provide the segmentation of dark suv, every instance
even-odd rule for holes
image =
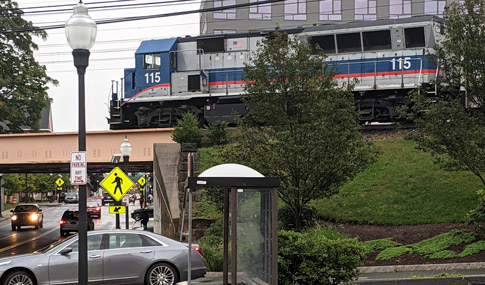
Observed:
[[[78,232],[78,221],[79,211],[75,210],[66,210],[63,215],[60,221],[60,235],[63,236],[70,232]],[[94,230],[94,223],[89,214],[88,212],[87,214],[87,229],[88,231],[93,230]]]
[[[101,203],[103,207],[106,204],[113,204],[114,202],[114,200],[112,196],[108,193],[103,193],[103,195],[101,197]]]

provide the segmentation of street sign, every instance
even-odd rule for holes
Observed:
[[[87,182],[87,169],[86,156],[86,152],[72,152],[71,154],[70,169],[70,181],[72,185],[85,185]]]
[[[117,205],[111,206],[110,204],[109,209],[109,213],[112,214],[121,214],[126,213],[126,206],[121,205]]]
[[[145,189],[144,187],[140,187],[139,189],[142,193]]]
[[[63,187],[59,186],[58,185],[57,190],[61,191],[63,189],[61,188]]]
[[[134,184],[132,180],[118,167],[115,167],[109,174],[100,184],[116,201],[120,201],[123,196],[129,191]]]
[[[138,182],[140,186],[144,186],[146,182],[145,178],[142,176],[138,181]]]
[[[55,183],[60,187],[64,184],[64,181],[60,178],[58,178]]]

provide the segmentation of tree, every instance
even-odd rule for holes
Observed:
[[[362,140],[352,93],[345,89],[338,88],[334,78],[335,72],[324,62],[325,56],[320,49],[317,55],[313,55],[310,45],[277,31],[272,40],[266,40],[260,43],[249,64],[245,65],[246,94],[243,98],[249,110],[238,127],[238,143],[231,155],[231,159],[260,171],[263,175],[282,179],[278,194],[292,214],[293,227],[299,231],[302,227],[303,214],[311,200],[326,197],[336,193],[339,186],[369,165],[375,157],[375,152],[369,143]]]
[[[445,39],[436,46],[437,55],[436,59],[437,67],[443,72],[443,76],[437,82],[440,91],[438,100],[431,101],[424,97],[414,93],[411,98],[414,102],[413,113],[418,130],[411,138],[417,142],[419,148],[432,154],[436,161],[443,168],[449,170],[468,170],[477,176],[485,190],[485,151],[485,129],[483,124],[485,117],[485,61],[485,0],[467,0],[462,4],[451,4],[444,13],[445,20],[441,29]]]
[[[172,134],[172,138],[175,142],[180,143],[195,143],[200,146],[202,139],[202,133],[199,127],[199,123],[196,117],[192,113],[188,112],[183,115],[182,119],[177,120],[177,123],[174,129]]]
[[[57,81],[47,76],[45,66],[39,64],[34,58],[33,51],[38,49],[38,45],[33,42],[32,36],[38,36],[45,40],[47,36],[46,32],[33,26],[31,22],[22,19],[23,11],[19,9],[17,3],[9,0],[0,2],[0,28],[1,26],[0,38],[0,133],[17,133],[22,132],[22,128],[30,128],[35,131],[39,129],[39,121],[41,117],[41,112],[50,102],[47,92],[49,83],[57,84]]]

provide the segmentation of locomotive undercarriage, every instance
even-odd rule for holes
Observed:
[[[398,113],[398,108],[404,106],[409,106],[411,102],[406,96],[408,90],[398,93],[390,94],[383,90],[383,91],[360,92],[355,94],[355,104],[359,114],[359,119],[362,124],[376,122],[396,122],[402,120]]]
[[[247,112],[242,102],[235,97],[222,100],[215,98],[199,98],[195,100],[184,101],[182,105],[180,101],[148,102],[128,103],[121,106],[119,101],[111,101],[111,108],[110,129],[116,129],[159,128],[174,127],[178,120],[182,118],[184,113],[189,112],[193,113],[198,119],[201,126],[212,123],[218,120],[226,121],[230,124],[234,122],[234,118],[243,115]],[[410,106],[411,102],[405,97],[410,90],[405,90],[401,92],[395,92],[383,90],[373,90],[375,91],[355,92],[355,105],[359,113],[359,119],[362,124],[377,122],[394,122],[401,121],[397,109],[402,106]]]

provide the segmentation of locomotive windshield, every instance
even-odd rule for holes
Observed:
[[[382,31],[377,31],[363,32],[362,34],[364,47],[364,51],[382,50],[391,49],[392,49],[391,37],[390,30],[380,30]]]
[[[405,31],[405,38],[406,48],[426,47],[425,46],[425,45],[424,27],[419,27],[415,28],[408,28],[404,29]]]
[[[145,54],[144,57],[144,69],[154,70],[155,69],[160,69],[161,63],[160,54]]]

